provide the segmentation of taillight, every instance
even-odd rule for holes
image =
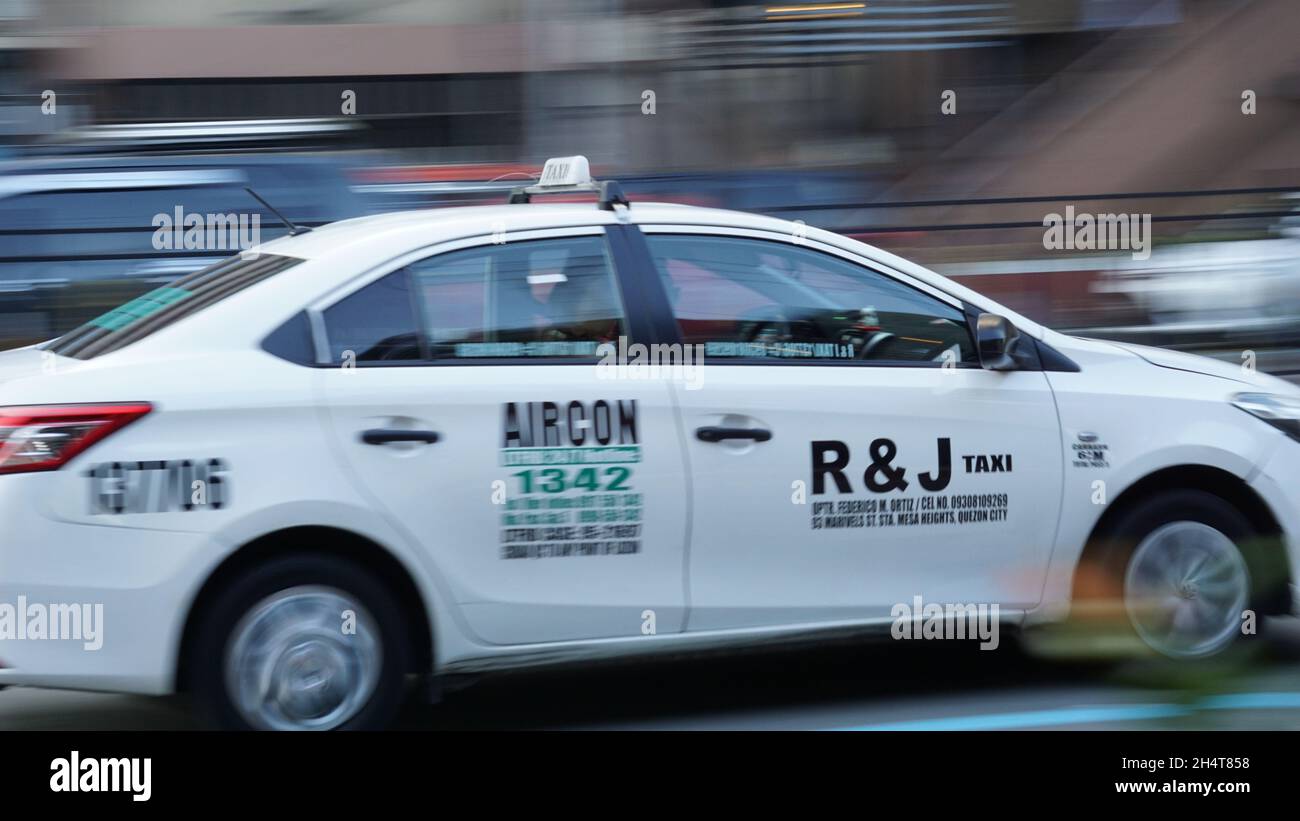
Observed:
[[[153,407],[147,403],[108,403],[94,404],[0,407],[0,474],[57,470],[86,449],[151,411]]]

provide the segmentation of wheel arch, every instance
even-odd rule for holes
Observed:
[[[310,525],[289,527],[267,533],[243,544],[211,571],[190,604],[182,631],[175,670],[174,689],[179,692],[188,691],[194,642],[200,616],[222,588],[239,575],[265,561],[286,554],[312,552],[344,558],[361,564],[374,571],[396,596],[411,631],[413,673],[432,672],[433,656],[432,609],[421,593],[410,571],[392,552],[373,540],[351,531],[331,526]]]
[[[1269,571],[1284,574],[1283,582],[1291,582],[1281,523],[1264,499],[1242,478],[1224,469],[1205,465],[1184,464],[1162,468],[1147,475],[1129,485],[1109,504],[1088,535],[1084,550],[1075,568],[1072,581],[1072,600],[1080,599],[1081,570],[1096,561],[1124,515],[1155,494],[1172,490],[1197,490],[1219,497],[1242,513],[1261,536],[1276,542],[1276,568]],[[1270,601],[1270,612],[1287,607],[1289,600]],[[1286,591],[1286,584],[1278,584],[1281,590]]]

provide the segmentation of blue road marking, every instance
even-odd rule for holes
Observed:
[[[1194,711],[1184,706],[1157,703],[1088,707],[1073,707],[1014,713],[960,716],[876,724],[842,728],[848,731],[891,731],[896,730],[917,731],[986,730],[1019,729],[1130,720],[1146,720],[1184,716]]]
[[[1300,709],[1300,692],[1259,692],[1223,694],[1207,697],[1193,704],[1181,705],[1159,703],[1098,706],[1079,706],[1032,711],[982,715],[970,715],[864,725],[837,729],[848,731],[927,731],[1004,730],[1124,721],[1135,721],[1181,717],[1203,710]]]
[[[1258,693],[1239,693],[1213,696],[1205,699],[1198,705],[1202,709],[1225,710],[1258,709],[1277,709],[1300,708],[1300,692],[1260,692]]]

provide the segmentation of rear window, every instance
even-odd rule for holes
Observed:
[[[50,343],[45,348],[58,355],[81,359],[90,359],[125,347],[300,263],[302,259],[262,253],[235,256],[183,277],[112,309]]]

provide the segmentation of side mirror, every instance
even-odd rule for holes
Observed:
[[[1015,370],[1018,366],[1014,356],[1015,349],[1020,337],[1019,332],[1009,320],[999,315],[982,312],[978,317],[976,329],[976,342],[981,365],[984,369],[998,371]]]

